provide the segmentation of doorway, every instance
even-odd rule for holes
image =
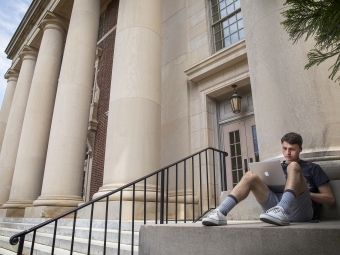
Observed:
[[[254,116],[252,116],[245,119],[238,120],[228,124],[221,125],[222,141],[224,146],[224,150],[228,153],[228,157],[226,157],[227,177],[227,184],[228,189],[232,189],[240,181],[242,177],[248,170],[248,164],[252,162],[258,162],[259,160],[258,142],[257,139],[256,128]]]

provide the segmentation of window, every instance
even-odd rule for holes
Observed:
[[[256,125],[252,126],[253,144],[254,146],[255,162],[259,162],[259,160],[260,162],[259,157],[258,142],[257,139],[256,126],[254,126]]]
[[[100,17],[99,23],[98,38],[98,42],[104,35],[104,24],[105,16],[105,12],[101,14]]]
[[[232,171],[233,187],[235,187],[237,183],[241,180],[242,176],[243,176],[242,163],[241,147],[239,130],[235,130],[237,131],[229,132],[230,146],[231,169]]]
[[[213,26],[212,24],[212,29],[214,41],[214,48],[215,52],[216,52],[244,38],[244,30],[241,9],[240,0],[211,0],[212,18]]]

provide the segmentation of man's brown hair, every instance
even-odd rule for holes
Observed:
[[[290,144],[298,144],[301,150],[302,146],[303,140],[300,134],[294,133],[295,132],[291,132],[286,134],[281,138],[281,145],[284,142],[286,142]]]

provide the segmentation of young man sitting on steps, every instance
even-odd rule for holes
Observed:
[[[288,225],[292,222],[305,222],[311,220],[316,209],[322,204],[334,205],[335,200],[329,184],[329,179],[325,173],[319,165],[301,160],[300,155],[302,148],[302,138],[299,134],[291,132],[283,136],[281,140],[282,152],[286,160],[281,163],[286,179],[285,189],[283,194],[276,194],[268,188],[258,175],[250,171],[246,173],[224,201],[209,215],[201,221],[204,226],[218,226],[227,224],[226,216],[231,209],[239,202],[245,199],[251,190],[264,212],[260,215],[260,219],[265,222],[281,226]]]

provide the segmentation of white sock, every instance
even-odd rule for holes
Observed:
[[[234,196],[230,194],[229,194],[225,200],[216,208],[219,209],[222,214],[226,216],[229,212],[238,202],[237,198]]]
[[[289,189],[288,189],[284,191],[281,201],[276,205],[282,207],[287,214],[290,214],[290,209],[295,200],[296,196],[295,192]]]

